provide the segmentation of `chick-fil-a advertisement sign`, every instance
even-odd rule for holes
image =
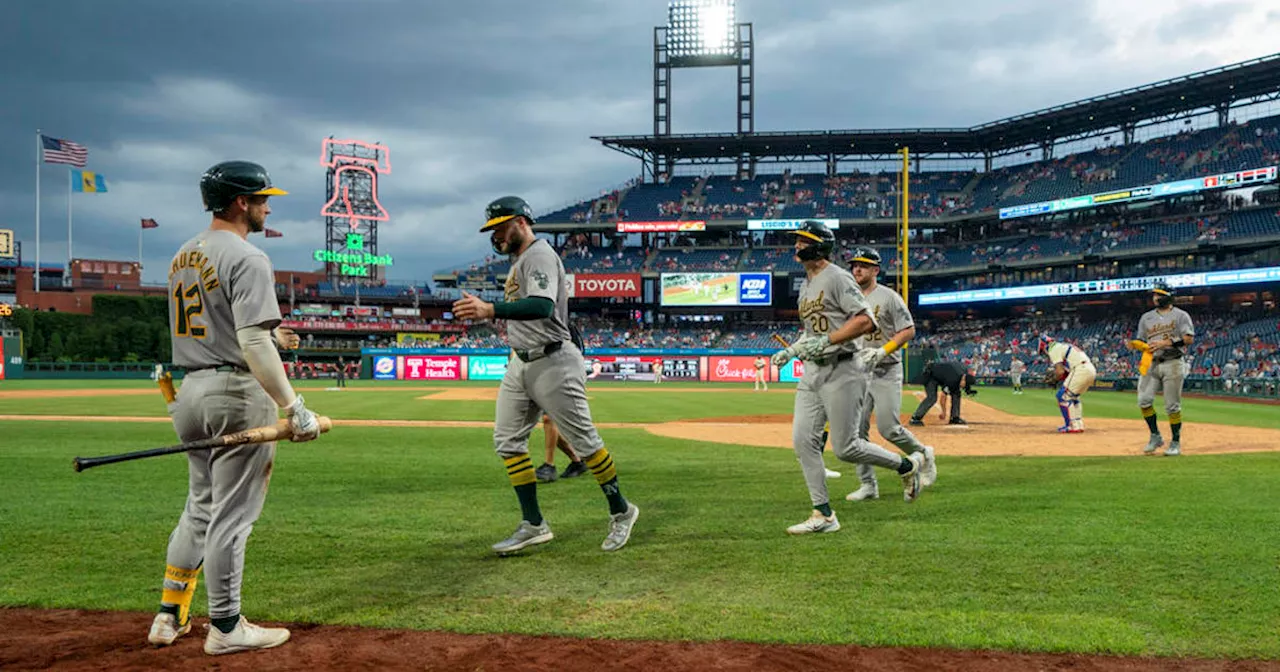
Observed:
[[[461,380],[461,357],[455,356],[403,356],[402,374],[402,380]]]
[[[754,364],[756,357],[746,356],[710,356],[703,359],[706,363],[702,368],[703,379],[715,382],[737,382],[747,383],[755,381],[756,371]],[[765,371],[769,371],[767,365]]]

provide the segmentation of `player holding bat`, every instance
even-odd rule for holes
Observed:
[[[168,279],[172,352],[175,365],[186,370],[179,393],[169,409],[176,432],[184,444],[277,423],[278,408],[286,409],[288,434],[294,442],[314,440],[322,429],[316,416],[290,386],[276,346],[297,347],[297,337],[288,329],[277,329],[281,322],[272,268],[266,254],[246,240],[250,233],[262,233],[271,210],[267,198],[288,193],[273,186],[266,170],[255,162],[233,161],[216,164],[202,175],[200,184],[204,209],[213,213],[210,227],[185,243],[172,259]],[[255,626],[241,615],[240,593],[246,540],[262,510],[273,466],[275,442],[188,451],[189,489],[185,509],[169,538],[160,607],[147,638],[152,645],[167,646],[191,629],[190,607],[201,568],[205,569],[210,621],[203,651],[211,655],[275,647],[290,639],[288,629]]]
[[[803,378],[797,387],[793,418],[793,446],[804,475],[813,508],[809,518],[786,529],[789,534],[827,533],[839,531],[840,525],[830,505],[821,442],[824,424],[829,422],[833,453],[845,462],[870,464],[896,470],[902,478],[905,502],[913,502],[921,490],[921,474],[927,468],[925,451],[901,457],[858,436],[869,384],[867,369],[855,356],[860,348],[858,338],[877,329],[868,304],[851,273],[829,261],[836,238],[824,223],[807,219],[800,228],[790,232],[796,236],[795,256],[807,273],[800,289],[798,311],[804,328],[801,339],[774,354],[771,362],[780,367],[796,357],[806,362]]]

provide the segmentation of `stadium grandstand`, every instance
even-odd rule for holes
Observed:
[[[1178,280],[1178,301],[1201,325],[1191,375],[1207,386],[1275,395],[1279,378],[1277,300],[1280,287],[1280,201],[1276,192],[1280,159],[1280,58],[1278,54],[967,127],[941,128],[670,134],[658,118],[662,102],[655,98],[655,134],[595,137],[603,147],[637,158],[640,175],[626,183],[538,214],[536,230],[560,252],[572,286],[570,309],[592,355],[723,353],[746,356],[773,351],[771,334],[796,338],[795,299],[804,272],[793,256],[791,230],[803,219],[819,218],[833,227],[842,264],[857,245],[873,245],[885,259],[881,283],[905,291],[920,330],[911,352],[964,360],[983,381],[1000,383],[1016,355],[1038,370],[1033,343],[1041,332],[1079,344],[1099,363],[1100,379],[1131,386],[1137,358],[1121,346],[1133,332],[1154,278]],[[500,300],[510,260],[490,255],[439,270],[429,279],[400,282],[337,279],[317,271],[277,272],[277,293],[289,324],[304,336],[296,361],[299,375],[332,375],[340,359],[351,375],[374,376],[374,358],[399,352],[504,354],[501,326],[459,324],[448,311],[463,290]],[[83,275],[64,279],[61,266],[40,269],[41,287],[53,295],[90,291],[146,292],[148,288]],[[0,299],[23,306],[32,286],[30,263],[0,259]],[[768,288],[748,300],[747,278]],[[713,292],[723,277],[736,285],[728,295]],[[1226,372],[1248,385],[1225,383]]]

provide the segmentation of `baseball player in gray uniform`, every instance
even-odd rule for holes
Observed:
[[[1182,424],[1181,397],[1185,372],[1184,363],[1185,349],[1194,342],[1194,326],[1188,313],[1172,305],[1174,291],[1165,281],[1155,281],[1152,291],[1153,301],[1156,307],[1141,316],[1134,339],[1129,342],[1130,347],[1150,355],[1149,366],[1141,373],[1138,383],[1138,405],[1150,431],[1150,439],[1142,452],[1149,455],[1165,444],[1158,428],[1156,414],[1153,407],[1156,391],[1162,391],[1172,437],[1164,456],[1178,456],[1181,451],[1180,441]]]
[[[585,366],[580,346],[575,342],[569,326],[566,277],[560,257],[545,240],[537,239],[531,229],[535,222],[530,206],[520,197],[508,196],[493,200],[486,208],[486,221],[480,231],[492,231],[491,243],[496,253],[515,257],[506,278],[504,302],[489,303],[467,293],[452,306],[457,320],[507,319],[507,337],[516,357],[512,359],[500,387],[497,401],[494,434],[495,450],[503,460],[524,516],[510,537],[492,546],[497,555],[506,555],[552,540],[553,535],[537,504],[535,471],[528,450],[528,437],[545,411],[592,473],[605,494],[610,510],[609,529],[601,549],[615,552],[627,543],[640,509],[621,495],[614,461],[594,426],[585,393]]]
[[[915,336],[913,317],[899,294],[877,283],[876,278],[881,266],[881,255],[872,247],[857,247],[850,262],[852,273],[870,309],[876,329],[858,338],[858,359],[870,372],[870,380],[862,406],[858,437],[869,440],[871,412],[875,411],[877,429],[881,436],[908,454],[923,452],[925,469],[920,473],[921,487],[931,486],[937,478],[933,448],[922,444],[900,421],[903,379],[900,349]],[[859,489],[846,495],[846,499],[852,501],[878,499],[878,484],[874,468],[869,463],[858,464],[856,470],[861,484]]]
[[[1022,385],[1022,377],[1026,369],[1026,364],[1015,355],[1010,364],[1010,372],[1011,382],[1013,389],[1013,394],[1018,395],[1023,394]]]
[[[281,320],[272,267],[266,255],[245,239],[249,233],[261,233],[270,210],[268,197],[288,193],[273,186],[265,168],[252,162],[232,161],[214,165],[200,179],[205,210],[214,212],[210,227],[185,243],[172,259],[168,280],[173,363],[186,371],[176,400],[168,408],[178,437],[185,443],[276,423],[279,408],[286,408],[293,441],[309,441],[319,436],[319,422],[287,380],[277,347],[298,347],[297,335],[278,327]],[[189,491],[184,511],[169,539],[160,609],[147,636],[151,644],[165,647],[191,630],[190,606],[202,567],[206,572],[210,624],[203,651],[212,655],[279,646],[290,638],[288,629],[255,626],[241,615],[240,593],[246,540],[262,510],[273,466],[275,443],[188,451]]]
[[[781,367],[795,357],[806,362],[803,378],[797,387],[793,416],[793,446],[804,475],[814,510],[808,519],[786,529],[789,534],[828,533],[839,531],[840,525],[829,503],[821,439],[824,423],[829,422],[833,453],[840,459],[852,463],[867,463],[896,470],[902,478],[905,501],[912,502],[921,490],[921,473],[925,468],[925,452],[917,452],[904,458],[857,436],[870,377],[855,357],[858,350],[857,338],[876,329],[866,302],[851,274],[828,260],[836,238],[823,222],[808,220],[791,233],[797,236],[795,257],[805,267],[806,279],[801,285],[798,308],[804,334],[798,341],[772,355],[772,363]]]

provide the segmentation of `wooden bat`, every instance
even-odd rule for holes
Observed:
[[[292,433],[287,420],[281,419],[277,424],[250,429],[221,436],[166,447],[95,457],[73,457],[73,467],[76,472],[102,465],[193,450],[207,449],[240,445],[252,443],[264,443],[290,439]],[[326,416],[317,416],[321,433],[329,432],[332,428],[332,420]]]
[[[782,346],[785,349],[790,347],[790,346],[783,337],[775,333],[776,334],[772,334],[772,339]]]

